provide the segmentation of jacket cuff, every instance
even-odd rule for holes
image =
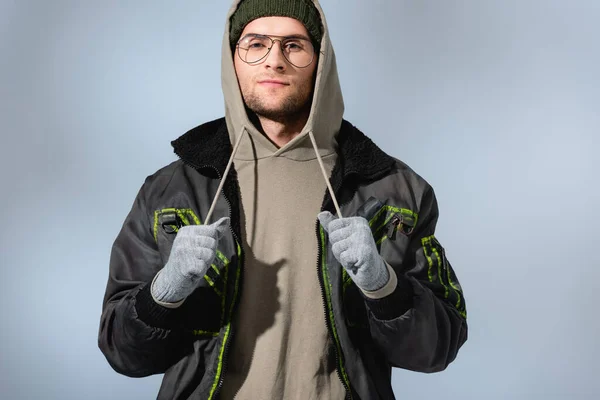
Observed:
[[[173,329],[176,323],[181,317],[181,308],[169,308],[159,304],[155,301],[151,293],[151,284],[149,283],[140,289],[137,294],[135,300],[135,308],[138,314],[138,318],[150,326],[167,329]]]
[[[378,299],[370,298],[361,291],[362,294],[369,309],[376,318],[380,320],[392,320],[404,314],[413,307],[413,296],[414,294],[412,286],[407,277],[403,275],[397,275],[397,284],[395,290],[387,296]]]

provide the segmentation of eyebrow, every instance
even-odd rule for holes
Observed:
[[[272,35],[250,32],[252,33],[247,33],[245,36],[253,35],[258,36],[263,36],[279,38],[288,39],[302,39],[310,41],[311,39],[305,35],[301,34],[295,34],[283,36],[279,35]]]

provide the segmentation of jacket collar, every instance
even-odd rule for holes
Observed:
[[[232,146],[229,139],[225,118],[220,118],[200,125],[190,130],[171,143],[174,149],[175,154],[185,163],[199,170],[209,169],[218,171],[219,176],[222,176],[225,170],[228,159],[232,151]],[[208,175],[213,175],[209,171]]]
[[[341,162],[338,161],[341,176],[344,180],[353,175],[354,175],[361,181],[368,181],[377,179],[386,174],[391,170],[396,162],[395,159],[387,154],[382,150],[369,138],[357,128],[344,119],[338,137],[338,149],[340,156]],[[332,179],[335,178],[335,166],[332,175]]]
[[[333,170],[331,179],[333,188],[339,188],[345,179],[353,178],[362,181],[368,181],[375,180],[389,172],[397,161],[387,154],[376,145],[368,137],[346,120],[343,120],[337,137],[339,157]],[[224,117],[206,123],[192,129],[171,143],[177,156],[187,164],[210,176],[214,175],[214,170],[218,171],[218,175],[222,177],[232,149],[226,123]]]

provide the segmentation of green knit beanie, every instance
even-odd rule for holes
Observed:
[[[290,17],[298,20],[303,23],[309,34],[316,49],[319,49],[322,36],[322,26],[319,13],[312,0],[242,0],[230,21],[230,42],[233,49],[246,25],[253,20],[264,17],[277,16]]]

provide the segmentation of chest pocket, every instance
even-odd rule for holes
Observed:
[[[386,205],[374,197],[370,197],[357,211],[357,215],[367,219],[378,250],[381,254],[381,248],[385,241],[390,240],[397,240],[399,235],[407,237],[411,235],[418,220],[418,215],[412,210],[391,205]],[[366,307],[361,294],[358,288],[353,282],[349,274],[342,268],[343,295],[346,319],[347,324],[352,327],[368,328],[368,317]]]
[[[205,282],[189,297],[186,303],[196,303],[203,308],[220,309],[221,313],[210,313],[208,314],[219,318],[205,318],[199,319],[195,322],[192,330],[197,335],[217,335],[223,323],[225,315],[226,293],[227,278],[230,261],[221,251],[217,250],[215,260],[203,278]],[[176,235],[182,227],[190,225],[200,225],[201,221],[193,210],[189,208],[165,208],[154,212],[153,234],[164,265],[168,260]]]

